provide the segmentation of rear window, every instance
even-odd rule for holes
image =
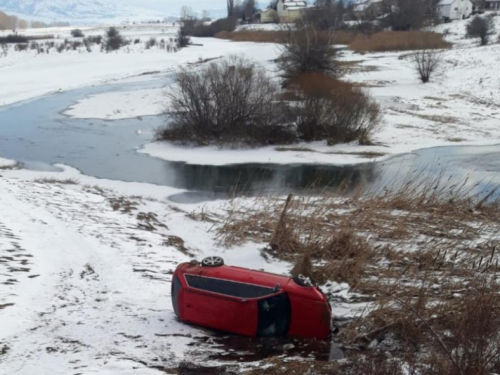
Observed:
[[[185,274],[185,277],[188,284],[191,288],[212,292],[223,295],[241,298],[258,298],[268,296],[273,294],[276,292],[271,288],[255,285],[242,283],[219,279],[205,277]]]

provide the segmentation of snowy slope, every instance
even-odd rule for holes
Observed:
[[[140,19],[151,18],[160,18],[166,15],[156,13],[147,9],[141,9],[125,6],[120,2],[113,0],[0,0],[0,9],[8,13],[17,15],[24,18],[51,21],[86,22],[108,20]]]

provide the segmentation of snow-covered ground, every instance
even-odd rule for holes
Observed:
[[[2,158],[0,156],[0,168],[4,168],[3,169],[12,167],[13,166],[17,163],[16,162],[11,160]]]
[[[253,43],[232,43],[226,40],[214,39],[193,39],[194,45],[175,53],[154,47],[148,50],[143,43],[151,37],[168,41],[176,35],[177,27],[170,24],[161,25],[131,26],[120,29],[124,37],[134,40],[140,39],[141,43],[128,45],[117,52],[104,53],[96,45],[90,53],[83,49],[59,53],[53,49],[49,54],[39,54],[33,50],[17,52],[11,48],[5,57],[0,50],[0,73],[1,79],[0,106],[6,105],[24,100],[79,87],[105,83],[154,71],[166,72],[187,63],[196,63],[200,60],[215,58],[232,54],[251,54],[255,60],[264,63],[278,56],[276,49],[272,44],[253,50]],[[70,36],[70,28],[57,28],[41,30],[29,30],[27,34],[45,35],[44,31],[57,37],[56,44],[61,43]],[[105,35],[106,28],[83,29],[85,35]],[[4,36],[8,32],[0,32]]]
[[[165,109],[165,102],[163,98],[163,89],[152,89],[148,90],[139,90],[128,92],[114,92],[96,95],[77,102],[63,113],[71,117],[82,118],[96,118],[110,120],[116,120],[149,115],[160,115]]]
[[[349,144],[336,147],[329,146],[324,142],[301,143],[288,146],[276,147],[272,146],[257,148],[251,148],[223,149],[212,146],[189,148],[162,142],[156,142],[145,145],[139,152],[158,158],[171,161],[185,162],[189,164],[212,165],[243,164],[247,163],[274,164],[324,164],[347,165],[380,158],[385,155],[386,149],[382,147],[362,147],[353,144]]]

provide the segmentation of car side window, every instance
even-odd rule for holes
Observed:
[[[186,274],[185,277],[188,284],[191,288],[207,291],[223,295],[241,298],[259,298],[274,294],[275,293],[274,289],[250,284],[236,282],[220,279],[191,275]]]

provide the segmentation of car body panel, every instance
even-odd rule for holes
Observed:
[[[182,285],[177,295],[177,314],[181,321],[219,330],[247,336],[255,336],[264,332],[273,332],[275,326],[277,332],[283,332],[283,324],[287,324],[286,335],[294,337],[326,339],[330,333],[331,310],[326,298],[317,287],[299,286],[292,278],[243,268],[227,266],[213,267],[202,267],[196,262],[180,264],[174,274]],[[262,330],[263,320],[267,320],[271,317],[276,320],[275,325],[271,324],[269,330]],[[280,295],[286,295],[286,304],[284,298],[279,298]],[[280,317],[275,314],[285,315]]]

